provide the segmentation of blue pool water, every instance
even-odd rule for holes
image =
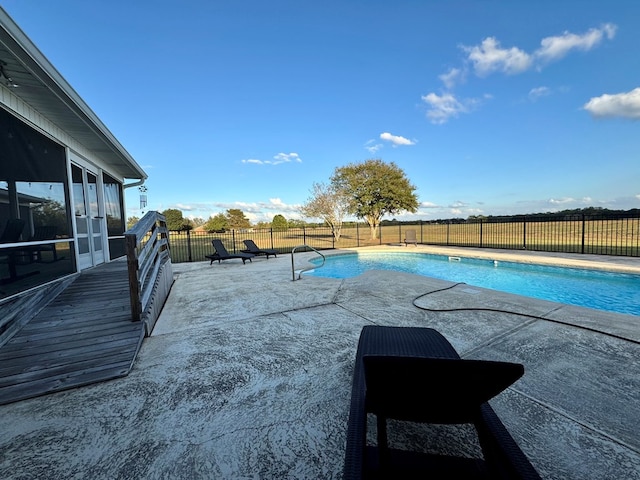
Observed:
[[[401,271],[456,282],[562,303],[627,314],[640,315],[640,275],[617,273],[602,271],[498,261],[427,254],[403,253],[362,253],[328,256],[324,266],[306,273],[311,275],[334,278],[350,278],[371,269]],[[315,259],[311,262],[319,265],[323,260]]]

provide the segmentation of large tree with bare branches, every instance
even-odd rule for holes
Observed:
[[[349,201],[343,192],[336,190],[333,185],[329,185],[322,183],[314,183],[312,188],[311,195],[305,204],[301,207],[300,211],[304,216],[314,218],[320,218],[330,226],[333,236],[339,241],[343,220],[348,211],[349,205]]]

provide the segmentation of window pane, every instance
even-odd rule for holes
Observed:
[[[78,167],[72,164],[72,178],[74,205],[74,211],[76,216],[86,216],[85,200],[82,175],[82,170]]]
[[[38,240],[32,238],[42,227],[46,227],[51,231],[55,231],[55,238],[69,238],[69,229],[64,188],[63,183],[39,182],[15,182],[20,205],[20,218],[26,220],[25,234],[29,239]]]
[[[103,174],[104,195],[105,203],[105,211],[107,222],[108,236],[118,236],[123,234],[125,230],[124,225],[124,220],[122,196],[122,185],[107,174]]]
[[[88,185],[88,197],[90,212],[91,217],[99,217],[100,215],[98,200],[97,185],[97,180],[96,176],[90,173],[87,173]]]

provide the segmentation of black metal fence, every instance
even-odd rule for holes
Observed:
[[[292,248],[301,245],[308,245],[316,249],[348,248],[389,244],[404,244],[406,230],[415,230],[418,242],[433,245],[524,250],[640,257],[640,215],[593,215],[547,216],[533,215],[499,218],[470,222],[443,221],[439,222],[394,223],[388,222],[379,228],[377,237],[372,240],[368,224],[361,223],[350,223],[343,226],[339,240],[335,239],[329,227],[311,227],[280,229],[254,229],[232,230],[221,233],[213,233],[192,231],[171,232],[170,242],[172,262],[204,261],[205,255],[213,253],[212,238],[221,239],[230,253],[244,250],[243,239],[251,239],[262,248],[275,249],[282,253],[291,252]]]

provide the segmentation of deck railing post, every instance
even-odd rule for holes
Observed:
[[[129,286],[132,321],[139,321],[142,313],[141,309],[140,286],[138,279],[138,270],[139,268],[136,249],[137,247],[136,235],[125,235],[125,241],[127,258],[127,262]]]

